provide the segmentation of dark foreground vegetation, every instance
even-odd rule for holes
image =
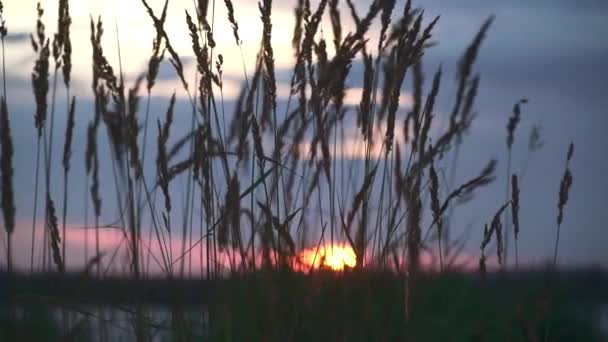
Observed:
[[[341,274],[330,271],[318,271],[311,275],[289,272],[265,272],[219,280],[134,280],[111,278],[102,280],[73,275],[0,276],[2,283],[0,334],[2,341],[76,341],[91,341],[93,336],[126,336],[109,322],[97,326],[93,323],[101,314],[111,318],[111,311],[121,311],[139,301],[165,315],[149,316],[144,324],[146,336],[169,341],[481,341],[604,341],[600,328],[601,310],[608,310],[608,275],[598,270],[574,271],[558,273],[548,270],[488,274],[484,277],[468,274],[450,273],[420,276],[410,318],[406,317],[405,278],[391,273],[349,271]],[[64,310],[70,310],[72,323],[69,331],[62,331],[60,316]],[[11,313],[10,308],[20,308]]]

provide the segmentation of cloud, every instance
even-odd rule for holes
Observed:
[[[5,38],[5,43],[10,44],[25,43],[30,41],[30,33],[28,32],[9,32]]]
[[[144,272],[153,275],[165,274],[165,268],[163,260],[163,253],[171,253],[171,262],[174,272],[178,272],[181,266],[181,260],[183,260],[186,274],[191,270],[193,275],[200,275],[205,263],[201,263],[201,256],[206,257],[205,243],[199,243],[200,239],[194,236],[192,240],[187,240],[185,246],[186,254],[182,253],[182,239],[176,236],[168,237],[164,231],[163,244],[159,242],[149,229],[144,229],[140,243],[142,257],[141,261]],[[124,274],[129,271],[130,259],[130,238],[128,233],[117,228],[101,227],[98,233],[99,248],[102,255],[102,271],[117,274]],[[65,237],[60,230],[61,237],[66,243],[66,270],[73,272],[83,271],[88,262],[96,255],[96,233],[93,225],[87,229],[80,225],[68,224]],[[17,224],[13,238],[14,250],[13,261],[15,268],[24,271],[30,269],[32,228],[31,223],[22,221]],[[35,269],[40,269],[42,265],[44,228],[43,222],[38,222],[36,231],[34,235],[35,251],[33,260]],[[2,230],[0,241],[0,250],[5,256],[6,250],[6,234]],[[220,253],[221,261],[224,268],[228,268],[231,260],[227,253]],[[49,257],[48,261],[52,269],[57,269]],[[0,264],[6,263],[4,256],[0,260]],[[89,255],[85,260],[85,253]]]
[[[104,274],[117,275],[130,274],[131,239],[128,233],[117,228],[101,227],[97,233],[92,225],[87,229],[80,225],[69,224],[62,239],[66,244],[66,257],[65,264],[67,272],[83,272],[96,254],[96,245],[98,241],[101,258],[101,270]],[[145,228],[139,241],[141,269],[147,275],[166,275],[163,257],[171,264],[174,274],[179,273],[183,263],[184,275],[197,277],[205,272],[207,254],[205,241],[196,236],[183,242],[179,236],[166,236],[160,241],[152,234],[148,233],[152,231]],[[13,238],[13,266],[19,271],[29,271],[31,266],[31,246],[32,230],[31,223],[18,222]],[[295,270],[308,271],[313,264],[318,267],[323,253],[331,254],[331,246],[323,245],[320,250],[320,255],[316,257],[316,245],[296,252],[296,257],[292,260]],[[238,251],[229,247],[223,250],[217,250],[221,272],[228,272],[232,265],[240,265],[240,256]],[[42,269],[44,228],[43,222],[39,222],[34,236],[34,269],[38,270]],[[477,256],[461,253],[450,260],[453,266],[462,270],[475,271],[477,264]],[[341,254],[328,258],[336,264],[342,257],[347,265],[354,266],[355,260],[354,253],[347,243],[336,243],[335,247]],[[424,269],[437,271],[439,267],[436,253],[431,250],[426,250],[421,253],[421,264]],[[0,234],[0,253],[6,254],[6,236],[3,230]],[[489,256],[487,262],[489,270],[498,269],[495,257]],[[51,250],[46,250],[49,254],[47,261],[53,271],[57,269],[51,257]],[[260,265],[262,261],[262,252],[258,250],[255,256],[256,264]],[[403,265],[402,253],[397,252],[399,263]],[[0,270],[5,266],[6,261],[3,257],[0,261]],[[367,264],[374,262],[369,258],[365,260]],[[96,273],[96,263],[91,270]],[[273,254],[273,260],[277,256]]]

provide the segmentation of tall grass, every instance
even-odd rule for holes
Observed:
[[[314,9],[307,0],[297,2],[293,39],[294,59],[287,101],[279,96],[279,81],[272,39],[276,31],[272,0],[264,0],[257,4],[263,31],[253,73],[248,75],[234,6],[230,0],[224,2],[236,45],[240,48],[244,82],[232,115],[226,115],[222,77],[223,57],[217,50],[214,33],[214,2],[198,1],[183,13],[197,70],[193,80],[187,75],[185,61],[172,44],[166,27],[170,1],[166,0],[159,14],[144,0],[141,9],[147,13],[155,30],[147,70],[128,85],[123,74],[117,28],[118,69],[104,51],[104,27],[102,18],[91,19],[93,117],[86,126],[85,171],[85,269],[102,278],[116,265],[120,248],[102,251],[103,212],[114,202],[120,214],[117,224],[126,249],[127,275],[137,279],[149,276],[150,262],[155,262],[166,279],[191,276],[195,248],[199,248],[200,277],[209,280],[252,273],[270,274],[300,270],[313,273],[313,265],[303,264],[302,252],[311,248],[321,260],[328,257],[318,253],[342,243],[354,250],[357,272],[391,271],[399,278],[400,317],[415,323],[423,309],[418,302],[427,271],[422,255],[439,256],[439,273],[457,270],[458,241],[451,238],[453,212],[458,202],[468,200],[495,180],[497,160],[490,160],[477,174],[456,185],[455,171],[462,146],[476,116],[475,103],[481,81],[474,66],[494,17],[486,19],[460,59],[457,68],[456,92],[444,128],[437,124],[440,115],[436,105],[445,81],[442,76],[446,66],[438,66],[429,85],[425,84],[423,56],[433,44],[433,30],[440,24],[439,17],[429,19],[408,0],[399,11],[397,1],[374,0],[362,14],[347,0],[348,16],[336,0],[320,0]],[[80,46],[70,38],[69,1],[59,1],[58,26],[52,42],[47,36],[41,4],[37,9],[36,34],[31,36],[36,59],[32,75],[37,139],[30,269],[35,271],[34,256],[42,249],[42,271],[47,271],[47,257],[62,274],[73,261],[67,259],[69,180],[76,134],[82,128],[71,91],[72,46]],[[519,266],[518,248],[520,179],[511,172],[511,156],[523,100],[515,104],[507,129],[506,198],[483,231],[479,269],[484,274],[488,268],[486,250],[494,238],[498,265],[507,266],[511,217],[514,226],[515,264]],[[7,265],[11,269],[11,237],[16,222],[12,178],[12,147],[5,80],[0,115],[2,208],[8,240]],[[63,197],[61,231],[52,197],[57,194],[51,175],[57,80],[61,69],[66,95],[66,126],[63,153]],[[179,102],[175,92],[170,98],[162,119],[151,105],[161,66],[168,61],[186,95],[190,125],[185,133],[174,129]],[[572,177],[569,167],[573,152],[571,144],[559,196],[554,265],[557,261],[559,234]],[[41,148],[45,183],[45,226],[42,246],[35,246]],[[137,296],[132,299],[136,341],[147,341],[148,310]],[[363,65],[362,93],[357,106],[346,105],[354,64]],[[172,311],[171,326],[185,340],[187,316],[177,302]],[[101,173],[101,165],[111,165],[116,200],[101,198],[109,176]],[[330,53],[321,29],[324,17],[330,17],[334,53]],[[230,322],[231,311],[207,318],[212,331]],[[92,204],[94,219],[94,255],[89,254],[88,208]],[[412,79],[412,105],[406,109],[401,100],[408,79]],[[47,121],[50,67],[49,58],[54,60],[50,115]],[[344,151],[354,146],[363,147],[363,154],[352,162]],[[3,48],[3,79],[5,25],[0,1],[0,36]],[[373,26],[378,21],[381,33],[375,45]],[[109,155],[103,155],[100,140],[109,142]],[[156,149],[147,146],[156,132]],[[99,139],[104,126],[107,139]],[[152,157],[154,169],[145,167]],[[183,195],[180,206],[175,194]],[[172,241],[181,241],[179,250]]]
[[[14,200],[13,175],[13,154],[14,152],[12,139],[7,101],[6,73],[5,62],[5,40],[7,33],[2,2],[0,0],[0,38],[2,46],[2,75],[3,91],[0,100],[0,143],[1,147],[0,164],[0,173],[2,193],[1,201],[1,205],[5,229],[7,236],[6,261],[9,274],[12,270],[12,235],[14,231],[16,211]]]
[[[555,243],[554,256],[553,261],[554,267],[557,263],[558,248],[559,242],[560,232],[561,226],[563,222],[564,208],[568,201],[570,188],[572,186],[573,178],[572,174],[570,170],[570,163],[574,153],[574,144],[570,143],[567,154],[565,169],[560,185],[558,204],[557,227],[557,231]]]
[[[518,125],[521,120],[521,105],[527,103],[527,99],[524,98],[520,100],[514,105],[511,117],[509,119],[507,125],[507,163],[505,180],[506,178],[506,202],[511,198],[511,188],[509,180],[511,176],[512,158],[512,151],[515,138],[515,132]],[[508,214],[505,214],[504,221],[505,219],[505,239],[504,243],[505,247],[505,261],[508,262],[510,227],[510,218]],[[515,242],[516,246],[517,249],[517,242]]]
[[[30,270],[33,271],[34,267],[35,237],[37,224],[37,214],[39,175],[40,161],[40,153],[44,124],[46,120],[47,112],[47,101],[49,69],[49,59],[50,55],[49,46],[49,41],[45,33],[45,26],[42,20],[44,12],[39,2],[37,8],[36,37],[31,36],[32,47],[37,54],[37,58],[32,75],[32,87],[34,92],[36,104],[35,121],[35,126],[37,130],[37,144],[35,174],[34,199],[32,219],[31,260]],[[46,230],[43,236],[42,261],[42,265],[44,270],[46,257]]]

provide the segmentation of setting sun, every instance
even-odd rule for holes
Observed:
[[[312,248],[304,250],[300,254],[300,258],[302,265],[309,268],[311,267],[318,268],[325,267],[336,271],[340,271],[347,267],[352,268],[356,266],[356,255],[353,249],[349,246],[334,245],[332,246],[321,246],[318,248]]]

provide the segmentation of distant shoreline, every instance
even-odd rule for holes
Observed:
[[[374,272],[353,272],[335,273],[328,271],[307,275],[299,273],[264,273],[258,272],[230,278],[217,280],[174,278],[168,279],[159,277],[139,280],[119,277],[108,277],[101,279],[80,274],[10,274],[0,271],[0,304],[9,302],[37,298],[57,298],[81,301],[92,304],[128,304],[138,299],[150,304],[168,305],[179,301],[187,306],[196,306],[207,305],[214,292],[222,289],[231,284],[244,285],[248,282],[273,281],[280,283],[285,279],[285,275],[291,280],[306,282],[314,282],[320,279],[332,282],[349,282],[361,280],[383,282],[398,282],[402,279],[398,274]],[[608,272],[598,269],[583,269],[556,272],[549,270],[531,270],[487,273],[483,278],[477,273],[426,274],[427,278],[457,278],[481,286],[500,287],[504,286],[513,289],[535,287],[546,284],[571,294],[572,298],[589,299],[608,302]]]

